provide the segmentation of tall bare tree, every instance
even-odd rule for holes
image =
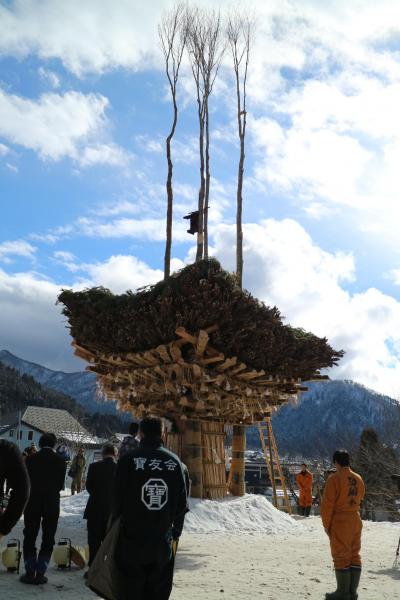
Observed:
[[[240,145],[240,151],[238,168],[237,191],[237,216],[236,220],[237,226],[236,270],[238,283],[242,288],[243,276],[243,242],[242,219],[243,197],[243,184],[245,153],[245,142],[247,119],[247,110],[246,106],[247,94],[246,90],[250,52],[254,34],[255,26],[255,19],[247,14],[243,14],[239,12],[233,12],[228,16],[227,27],[227,37],[233,61],[236,90],[237,111],[238,133]]]
[[[173,117],[171,129],[166,139],[166,153],[168,168],[166,184],[167,198],[166,241],[164,263],[164,279],[170,275],[170,268],[172,237],[173,199],[173,187],[172,183],[173,173],[173,164],[171,156],[171,144],[176,128],[178,119],[177,88],[178,79],[188,32],[187,21],[187,10],[184,3],[179,3],[172,8],[167,14],[163,16],[159,25],[158,29],[160,41],[165,61],[165,70],[169,84],[173,109]]]
[[[204,11],[197,8],[192,10],[191,14],[188,39],[188,46],[190,61],[196,89],[197,108],[199,125],[200,182],[198,203],[199,219],[199,231],[197,239],[197,246],[196,261],[208,257],[208,205],[210,189],[210,154],[209,101],[224,53],[224,44],[223,40],[220,13],[215,11]]]

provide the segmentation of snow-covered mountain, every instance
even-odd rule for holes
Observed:
[[[15,369],[22,374],[26,374],[31,376],[38,382],[47,388],[51,388],[62,392],[72,397],[90,413],[97,412],[111,414],[117,414],[113,403],[109,402],[104,402],[98,395],[96,384],[96,378],[93,373],[85,372],[79,372],[67,373],[60,371],[54,371],[35,363],[20,358],[12,354],[6,350],[0,350],[0,362]]]
[[[361,385],[351,381],[330,381],[308,384],[309,391],[303,394],[297,404],[283,406],[273,417],[272,422],[280,453],[286,453],[308,457],[319,456],[330,456],[337,447],[346,447],[350,450],[358,445],[361,432],[365,428],[374,428],[381,437],[382,442],[392,445],[398,444],[400,425],[400,404],[391,398],[377,393]],[[250,446],[259,446],[258,430],[249,430],[248,441]]]

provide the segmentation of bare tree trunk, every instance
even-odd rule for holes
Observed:
[[[172,238],[173,210],[173,187],[172,183],[173,175],[173,164],[171,156],[171,143],[176,129],[178,117],[178,110],[176,98],[178,77],[188,33],[188,15],[186,5],[181,2],[174,7],[162,18],[158,28],[160,41],[164,56],[165,62],[165,70],[169,84],[173,106],[173,120],[170,132],[166,139],[167,177],[166,183],[167,201],[166,236],[166,242],[164,260],[164,280],[170,275],[170,269]]]
[[[168,171],[166,184],[167,198],[167,208],[166,231],[166,243],[164,261],[164,279],[166,279],[170,274],[171,249],[172,243],[172,229],[173,207],[173,189],[172,185],[173,169],[173,165],[171,157],[171,143],[176,127],[178,115],[178,111],[176,101],[174,96],[173,101],[174,114],[173,123],[170,133],[166,139],[166,152],[168,167]]]
[[[214,11],[210,12],[194,9],[191,16],[188,38],[189,56],[196,88],[198,108],[199,128],[200,183],[198,204],[199,218],[199,230],[197,240],[196,262],[208,256],[208,205],[210,189],[209,118],[208,103],[225,49],[221,39],[221,23],[220,14]]]
[[[253,23],[248,17],[244,17],[238,13],[232,13],[228,20],[227,37],[231,50],[234,68],[236,88],[238,135],[240,143],[240,151],[238,167],[237,195],[236,230],[236,272],[238,285],[242,288],[243,282],[243,237],[242,222],[243,200],[243,185],[245,154],[246,114],[246,86],[251,36],[253,27]],[[231,480],[237,482],[235,486],[231,485],[231,493],[235,495],[243,495],[245,491],[245,465],[246,427],[238,424],[234,429],[232,447],[240,448],[241,452],[236,452],[235,463],[232,457],[231,471],[232,475]],[[244,68],[242,72],[241,65],[244,58]]]
[[[204,207],[205,185],[205,177],[204,172],[205,168],[204,151],[204,111],[199,101],[199,109],[198,113],[199,119],[199,145],[200,167],[200,184],[198,201],[199,223],[197,238],[197,243],[196,262],[197,262],[203,259],[204,249]]]
[[[205,109],[205,178],[205,185],[204,208],[204,258],[208,260],[208,207],[210,187],[210,167],[209,144],[209,121],[208,98]]]
[[[238,285],[242,288],[243,284],[243,238],[242,221],[243,199],[242,191],[243,187],[244,164],[245,158],[245,137],[246,115],[244,115],[244,122],[242,127],[240,112],[240,102],[239,89],[238,91],[238,116],[239,126],[240,148],[240,155],[238,169],[237,196],[236,232],[236,240],[237,244],[236,253],[236,267]]]

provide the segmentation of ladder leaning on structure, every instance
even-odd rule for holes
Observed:
[[[267,416],[263,422],[259,422],[258,425],[261,443],[266,462],[273,491],[273,503],[275,507],[288,513],[290,515],[292,511],[287,489],[285,477],[280,463],[278,451],[275,438],[272,427],[271,417]],[[278,504],[277,490],[283,491],[283,504]]]

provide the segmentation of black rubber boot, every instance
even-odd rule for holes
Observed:
[[[309,517],[310,515],[311,510],[311,506],[307,506],[309,507],[305,507],[304,512],[305,510],[305,517]]]
[[[305,514],[305,508],[300,506],[298,506],[298,513],[300,516],[304,516]]]
[[[350,570],[351,572],[350,594],[350,596],[351,600],[357,600],[358,598],[357,590],[358,588],[361,576],[361,567],[356,566],[352,566]]]
[[[35,577],[37,565],[37,559],[36,555],[31,555],[33,556],[24,557],[25,573],[20,577],[20,581],[25,584],[35,584]]]
[[[45,575],[51,556],[44,553],[40,552],[38,557],[37,564],[37,569],[36,573],[35,584],[38,585],[46,584],[49,581]]]
[[[351,577],[351,573],[350,569],[346,569],[340,570],[335,570],[337,585],[337,590],[332,593],[327,593],[325,597],[328,600],[351,600],[350,591]]]
[[[47,584],[48,580],[48,579],[44,574],[38,573],[37,573],[34,581],[35,585],[40,585]]]
[[[30,574],[26,573],[20,576],[20,582],[24,583],[25,584],[30,584],[34,585],[35,583],[35,576],[34,574]]]

